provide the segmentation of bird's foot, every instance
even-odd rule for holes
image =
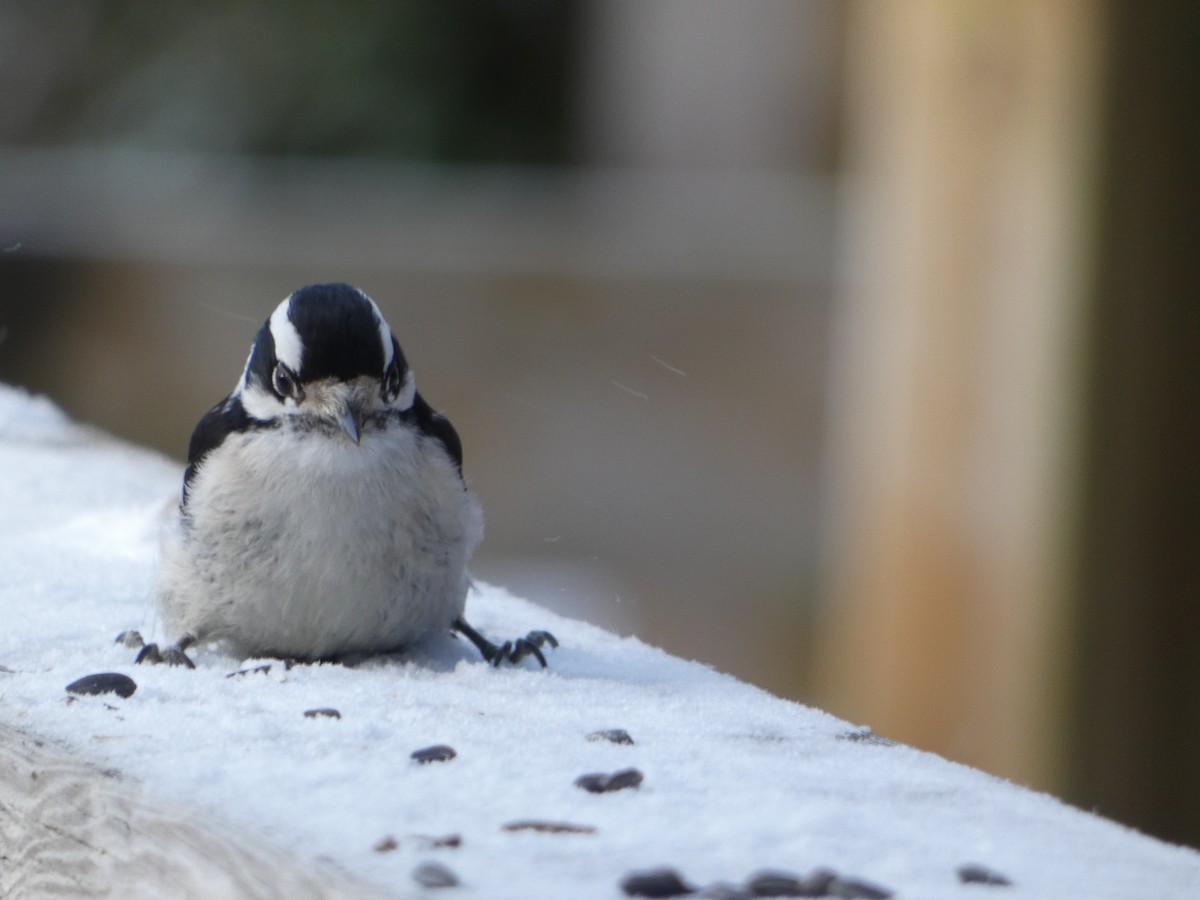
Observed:
[[[475,645],[485,660],[494,667],[498,667],[503,663],[517,664],[530,655],[534,657],[544,669],[548,666],[541,648],[548,645],[553,648],[558,648],[558,641],[550,632],[541,630],[533,631],[523,637],[497,645],[487,639],[460,617],[453,623],[452,628],[466,637]]]
[[[186,654],[185,650],[195,642],[196,638],[190,635],[186,635],[177,642],[162,651],[156,643],[145,644],[135,658],[135,664],[165,664],[171,666],[181,666],[191,669],[196,668],[193,662]]]
[[[495,667],[506,661],[514,664],[518,663],[527,656],[532,656],[537,659],[543,669],[548,666],[541,648],[547,645],[557,649],[558,643],[555,637],[547,631],[537,630],[530,633],[524,637],[510,641],[506,641],[494,648],[491,655],[484,653],[485,659]]]

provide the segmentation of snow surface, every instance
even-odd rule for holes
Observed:
[[[643,644],[555,615],[493,587],[481,586],[469,597],[468,620],[495,638],[547,627],[562,641],[545,673],[531,663],[494,671],[463,641],[439,638],[405,658],[378,659],[356,667],[308,665],[229,677],[229,673],[270,662],[232,658],[213,648],[196,651],[197,670],[133,666],[134,652],[112,641],[126,627],[162,639],[149,599],[160,515],[177,497],[182,465],[72,424],[49,402],[0,384],[0,666],[0,722],[60,743],[81,759],[118,770],[173,809],[192,810],[306,859],[323,859],[398,894],[472,898],[619,898],[621,878],[631,871],[673,866],[692,884],[739,883],[763,868],[802,874],[822,866],[914,898],[1200,898],[1200,853],[1162,843],[1055,800],[911,748],[844,739],[859,728]],[[138,684],[135,695],[69,698],[63,687],[82,675],[111,671],[129,674]],[[573,785],[579,775],[629,768],[645,773],[640,788],[593,795]],[[450,868],[462,884],[441,890],[419,888],[410,873],[430,860]],[[955,871],[968,862],[981,864],[1012,879],[1013,887],[961,885]],[[505,831],[502,826],[523,819],[593,826],[589,835]],[[447,743],[458,752],[450,762],[417,764],[412,750]],[[627,729],[634,745],[586,740],[590,732]],[[436,847],[430,839],[460,835],[459,847]],[[304,716],[321,706],[337,709],[341,718]],[[390,835],[397,847],[387,852],[374,849]]]

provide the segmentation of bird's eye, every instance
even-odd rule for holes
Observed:
[[[293,372],[285,365],[277,362],[272,373],[272,381],[275,392],[282,398],[292,398],[298,401],[302,399],[303,393],[300,387],[299,381]]]
[[[386,402],[390,402],[397,397],[401,389],[401,375],[399,366],[393,364],[388,369],[385,375],[383,383],[383,397]]]

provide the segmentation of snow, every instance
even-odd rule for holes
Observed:
[[[134,651],[113,642],[128,627],[161,640],[150,598],[159,517],[177,497],[182,465],[71,423],[49,401],[0,385],[0,666],[0,723],[55,742],[80,759],[114,770],[169,808],[193,812],[306,860],[325,860],[388,892],[461,898],[620,897],[620,880],[630,872],[669,866],[695,886],[740,882],[767,868],[804,875],[821,866],[913,898],[1200,898],[1200,853],[1159,842],[1045,796],[905,746],[850,739],[862,729],[651,647],[545,611],[496,587],[479,585],[468,600],[467,616],[484,633],[501,639],[545,627],[561,640],[544,673],[533,662],[493,671],[466,642],[440,637],[403,658],[375,659],[354,668],[231,658],[216,647],[195,650],[196,670],[133,665]],[[133,696],[67,696],[66,684],[97,671],[126,673],[139,685]],[[633,768],[645,774],[640,788],[591,794],[573,784],[580,775]],[[955,870],[972,862],[1004,874],[1012,887],[961,885]],[[455,873],[458,888],[421,888],[411,874],[430,861]],[[502,826],[527,819],[592,827],[593,833],[510,832]],[[455,759],[421,765],[409,754],[436,743],[454,747]],[[587,739],[594,731],[628,730],[634,745]],[[315,708],[335,708],[341,717],[303,715]],[[459,846],[437,846],[437,838],[459,835]],[[390,836],[396,849],[374,849]]]

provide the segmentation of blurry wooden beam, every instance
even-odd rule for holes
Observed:
[[[1095,308],[1089,331],[1087,447],[1079,525],[1078,598],[1081,625],[1071,750],[1074,761],[1068,798],[1169,840],[1200,846],[1200,477],[1200,267],[1197,263],[1200,217],[1200,7],[1192,2],[1137,3],[1107,3],[1111,34],[1102,119],[1096,266],[1093,277]]]
[[[881,733],[1035,786],[1057,785],[1065,670],[1067,507],[1072,491],[1071,460],[1076,437],[1077,353],[1085,260],[1100,14],[1094,3],[1031,0],[923,0],[901,4],[855,3],[848,20],[847,194],[840,297],[836,311],[829,430],[829,587],[820,699],[836,713],[867,724]]]
[[[333,268],[462,276],[549,275],[582,278],[704,279],[823,285],[828,281],[832,180],[811,172],[613,168],[517,168],[497,166],[433,166],[361,159],[298,159],[146,150],[117,146],[0,146],[0,250],[13,255],[192,266]]]

